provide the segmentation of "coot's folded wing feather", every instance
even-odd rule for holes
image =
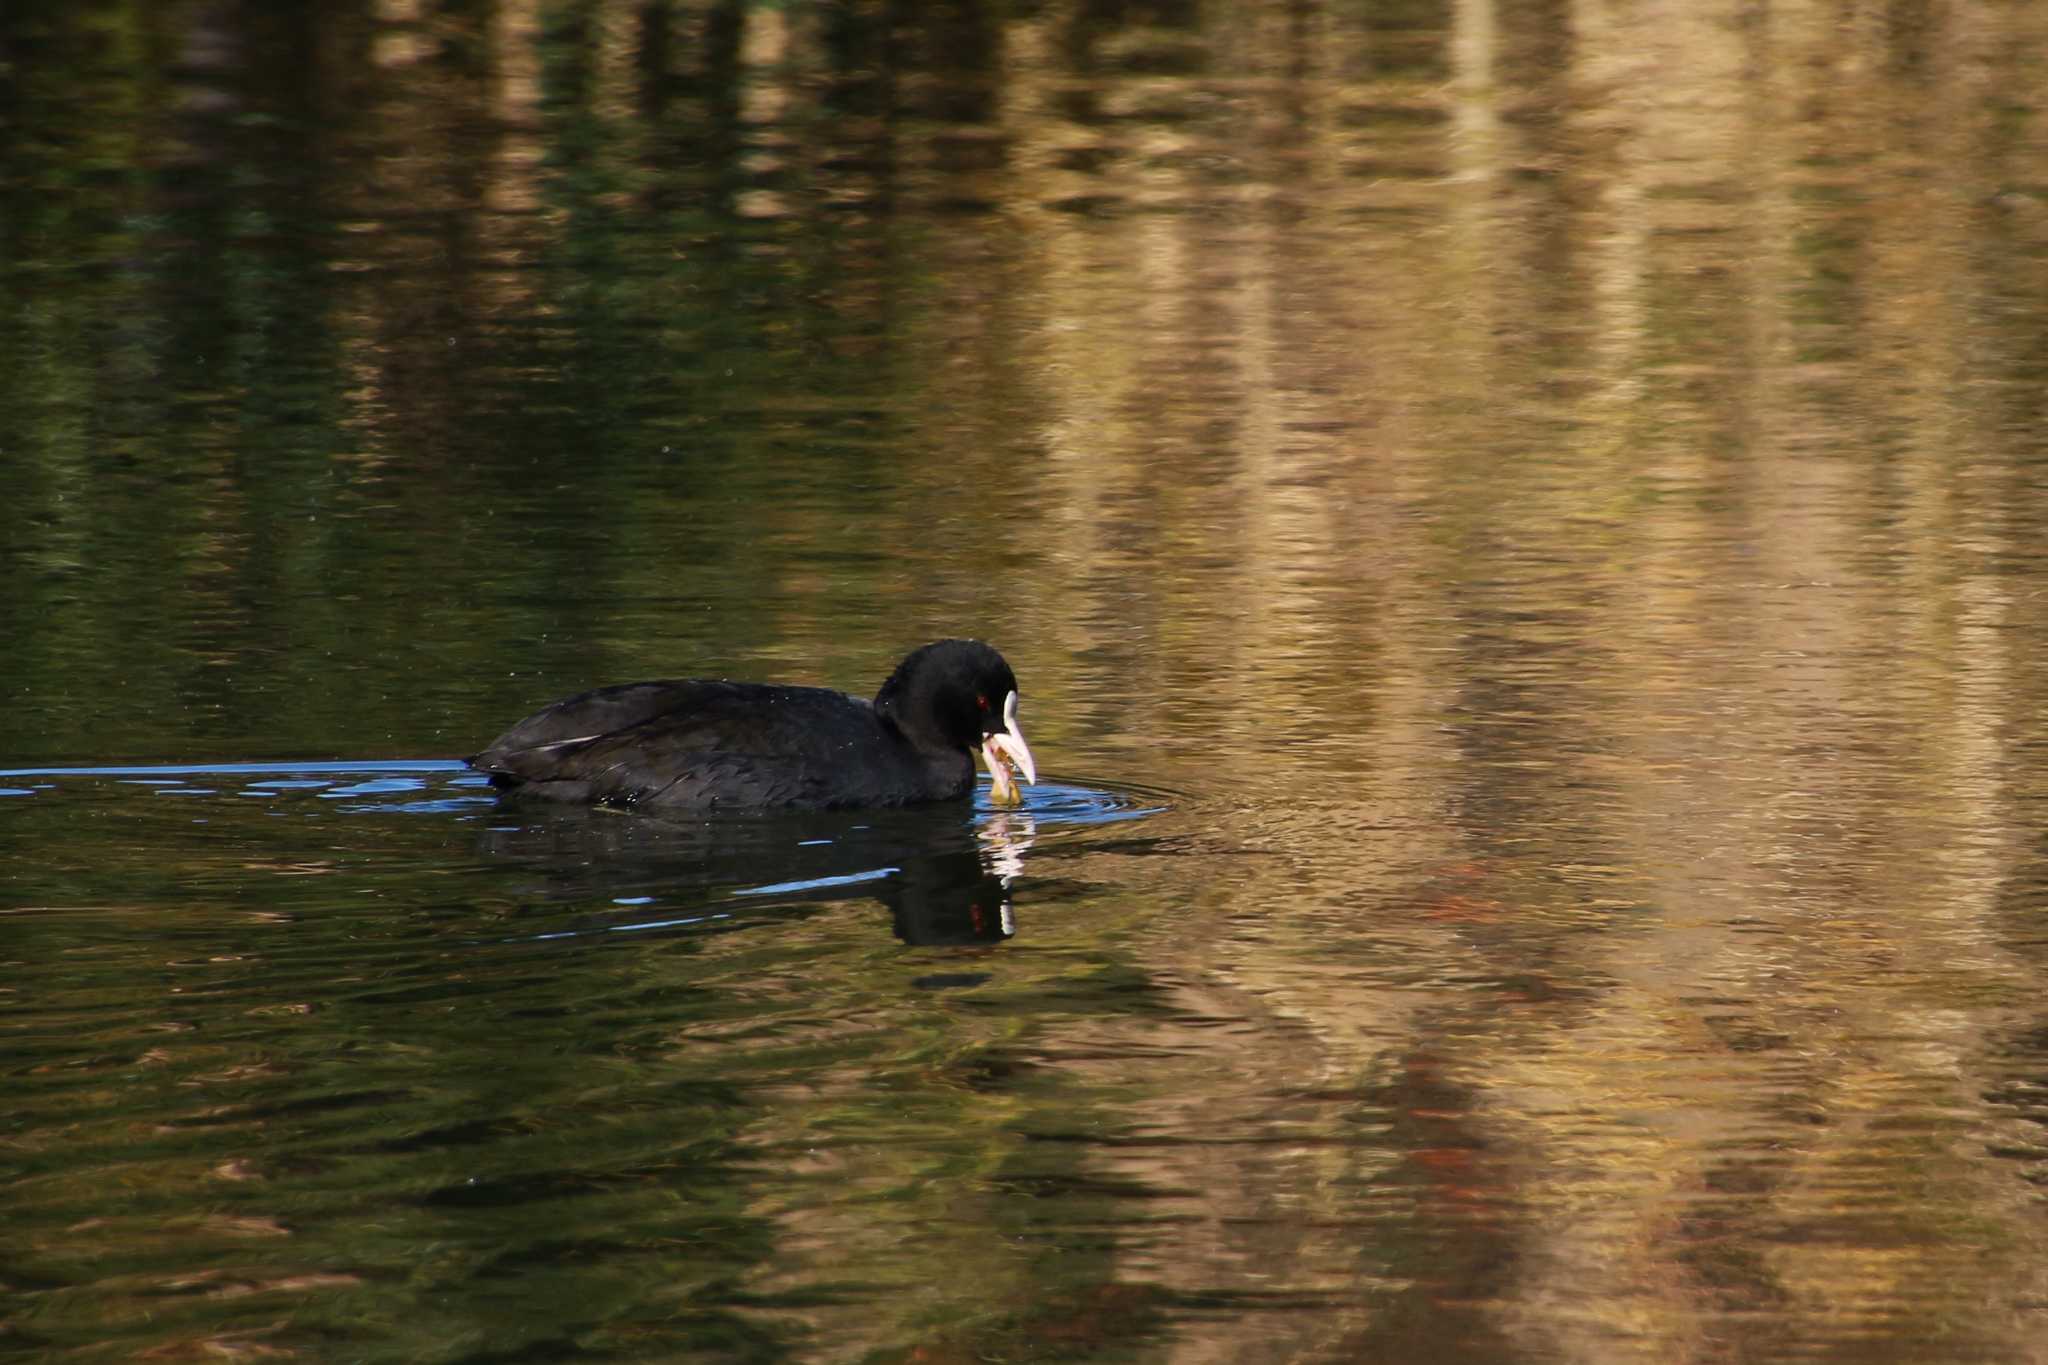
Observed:
[[[662,680],[601,687],[552,703],[515,724],[470,760],[479,766],[516,755],[623,730],[668,712],[689,712],[709,690],[729,686],[718,682]]]
[[[884,737],[880,723],[866,701],[823,689],[690,680],[631,684],[598,689],[555,704],[517,724],[471,761],[502,785],[531,785],[537,795],[699,806],[715,795],[720,805],[834,804],[835,787],[876,761],[872,751]]]

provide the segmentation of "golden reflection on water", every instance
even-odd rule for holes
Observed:
[[[1408,1218],[1469,1217],[1514,1268],[1438,1285],[1504,1335],[1574,1360],[1710,1355],[1762,1314],[1772,1341],[1879,1334],[2021,1355],[2041,1302],[2039,1192],[1982,1153],[2010,1121],[1979,1101],[2002,1073],[1993,1038],[2024,1025],[2041,966],[1998,913],[2032,849],[2022,797],[2040,781],[2011,741],[2040,735],[2038,691],[2015,678],[2014,643],[2040,641],[2039,587],[2016,620],[2009,527],[2038,545],[2040,438],[1999,419],[2043,304],[2042,214],[1994,203],[2009,176],[2040,183],[2044,146],[1986,159],[2000,45],[1975,26],[1904,67],[1878,31],[1809,6],[1771,14],[1767,33],[1728,10],[1573,7],[1575,44],[1556,69],[1503,63],[1490,8],[1460,5],[1426,81],[1347,84],[1339,41],[1282,158],[1256,144],[1282,94],[1155,77],[1083,92],[1103,127],[1032,126],[1006,202],[1031,231],[991,244],[975,222],[949,248],[972,319],[1017,319],[1016,394],[974,395],[988,374],[938,363],[963,324],[939,317],[929,373],[943,409],[993,403],[1037,416],[1036,518],[1012,527],[1029,560],[1032,640],[1076,660],[1067,715],[1145,718],[1060,734],[1095,769],[1143,772],[1212,802],[1210,883],[1140,954],[1174,990],[1175,1019],[1076,1028],[1049,1046],[1063,1067],[1106,1056],[1104,1085],[1147,1085],[1109,1165],[1164,1191],[1172,1229],[1129,1260],[1132,1280],[1195,1290],[1264,1276],[1303,1292],[1359,1292],[1360,1188],[1390,1182],[1370,1143],[1330,1144],[1345,1106],[1286,1098],[1354,1093],[1418,1065],[1447,1080],[1466,1143],[1501,1156],[1413,1198]],[[1387,1324],[1372,1296],[1293,1347],[1331,1352]],[[1270,1321],[1208,1331],[1192,1359],[1272,1348]],[[1287,69],[1254,32],[1231,34],[1248,68]],[[1049,168],[1084,139],[1117,173]],[[1200,1140],[1216,1131],[1264,1135],[1239,1153]],[[1261,193],[1211,192],[1225,162]],[[1013,446],[980,457],[992,471],[1031,458]]]

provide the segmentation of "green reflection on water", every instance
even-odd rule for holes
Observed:
[[[237,800],[231,780],[216,788],[68,778],[22,802],[12,816],[22,837],[49,839],[83,811],[120,832],[96,845],[96,867],[54,870],[11,915],[10,951],[36,963],[34,1001],[8,1041],[16,1104],[10,1126],[12,1274],[37,1294],[23,1330],[51,1350],[118,1338],[417,1358],[488,1350],[711,1351],[772,1358],[802,1339],[807,1307],[871,1301],[883,1332],[984,1217],[961,1200],[966,1189],[998,1191],[1042,1104],[1070,1119],[1074,1095],[1011,1085],[1017,1044],[1034,1021],[1116,1012],[1142,983],[1113,955],[1074,941],[997,959],[902,955],[872,902],[748,902],[744,920],[624,938],[551,935],[607,903],[532,901],[527,868],[475,861],[476,820],[308,809],[317,796]],[[991,1243],[974,1294],[1015,1298],[1046,1257],[1061,1262],[1049,1284],[1089,1279],[1068,1256],[1073,1220]],[[958,963],[964,995],[916,979]]]

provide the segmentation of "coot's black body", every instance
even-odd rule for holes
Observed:
[[[997,799],[1015,798],[1006,767],[1012,762],[1034,781],[1035,769],[1016,722],[1016,680],[1000,653],[980,642],[948,639],[912,652],[883,685],[874,702],[827,689],[706,680],[653,681],[600,688],[552,704],[517,724],[469,761],[507,793],[558,800],[650,805],[670,809],[819,809],[907,805],[965,798],[975,787],[973,752],[979,747],[995,775]]]

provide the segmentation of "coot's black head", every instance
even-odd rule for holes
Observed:
[[[876,695],[875,709],[922,749],[981,752],[994,780],[993,799],[1012,805],[1022,797],[1009,771],[1013,765],[1027,780],[1036,782],[1035,764],[1017,721],[1018,687],[1012,669],[993,647],[978,641],[953,639],[924,646],[906,657]]]

